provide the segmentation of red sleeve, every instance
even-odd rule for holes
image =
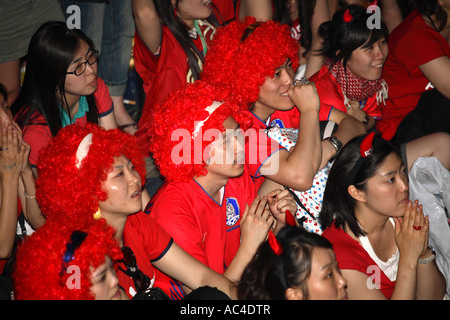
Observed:
[[[368,265],[366,260],[368,259],[372,260],[360,245],[343,231],[342,229],[337,229],[334,224],[324,230],[322,235],[332,243],[338,265],[340,269],[356,270],[365,274],[366,274]]]
[[[156,221],[147,214],[140,212],[128,217],[124,230],[124,244],[134,248],[132,248],[136,256],[145,253],[147,260],[154,261],[159,260],[166,252],[170,246],[171,242],[171,238],[160,225],[157,224]]]
[[[205,253],[205,246],[202,240],[202,236],[196,219],[196,215],[193,211],[198,210],[190,196],[189,198],[182,195],[189,192],[191,190],[175,187],[169,185],[163,192],[159,192],[150,203],[148,207],[149,214],[164,228],[168,234],[172,235],[174,241],[178,244],[187,252],[205,265],[209,265],[208,259]]]
[[[109,93],[109,89],[108,88],[102,79],[98,78],[97,79],[97,88],[94,94],[95,100],[96,98],[96,103],[99,116],[99,118],[103,117],[113,112],[113,102],[111,97]]]
[[[397,46],[396,54],[398,61],[401,61],[410,74],[415,68],[426,63],[443,56],[447,56],[448,49],[444,48],[449,46],[444,42],[439,40],[435,31],[429,28],[424,28],[422,29],[417,29],[413,32],[406,33],[400,40]]]
[[[346,113],[346,108],[344,104],[344,99],[342,91],[335,81],[333,77],[329,74],[327,66],[323,66],[314,76],[310,77],[310,81],[315,83],[315,84],[320,100],[319,121],[328,121],[333,107]]]
[[[38,162],[39,152],[43,149],[49,144],[52,137],[49,127],[46,125],[35,124],[31,125],[28,125],[24,127],[23,134],[23,139],[29,144],[31,149],[30,153],[29,160],[31,166],[36,167]]]
[[[257,178],[261,177],[260,169],[269,158],[274,154],[280,150],[285,148],[283,147],[274,140],[268,137],[264,129],[249,129],[246,133],[246,139],[245,162],[249,171],[250,176]]]

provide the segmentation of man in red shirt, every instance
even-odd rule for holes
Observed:
[[[224,102],[227,92],[198,81],[186,88],[173,92],[161,106],[155,106],[155,110],[152,114],[152,127],[149,131],[150,139],[150,151],[167,182],[152,199],[144,211],[149,214],[163,227],[182,248],[201,262],[232,280],[238,280],[241,273],[267,235],[269,229],[274,221],[272,214],[279,218],[283,217],[277,226],[284,224],[284,215],[288,209],[294,213],[297,208],[292,196],[285,190],[275,190],[262,199],[256,196],[256,190],[244,164],[244,150],[241,131],[250,127],[251,121],[234,103]],[[157,286],[164,290],[174,299],[182,298],[184,293],[179,283],[163,275],[158,275]]]

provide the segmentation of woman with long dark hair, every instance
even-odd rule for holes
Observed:
[[[49,22],[42,25],[33,36],[29,44],[27,60],[27,68],[21,92],[13,107],[13,112],[16,121],[23,131],[24,140],[31,146],[30,164],[36,167],[39,151],[46,146],[51,138],[64,126],[75,123],[83,125],[89,122],[98,124],[108,129],[117,127],[114,116],[113,104],[107,88],[103,81],[97,77],[97,62],[99,56],[93,45],[92,41],[80,31],[75,29],[68,29],[64,22]]]

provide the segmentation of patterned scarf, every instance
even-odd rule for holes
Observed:
[[[333,63],[330,59],[326,59],[325,64],[331,74],[340,85],[344,96],[344,104],[347,105],[349,101],[362,101],[376,94],[377,103],[383,102],[385,105],[385,101],[388,97],[388,86],[384,79],[381,78],[377,80],[369,80],[363,79],[353,74],[352,72],[345,70],[343,63]]]

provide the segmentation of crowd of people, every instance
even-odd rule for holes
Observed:
[[[7,5],[0,12],[0,26],[10,34],[0,34],[0,68],[0,299],[99,300],[358,300],[362,299],[443,300],[450,294],[450,231],[449,202],[436,209],[447,222],[447,234],[433,234],[436,222],[418,199],[410,198],[408,173],[417,169],[416,159],[434,157],[446,179],[450,179],[450,2],[446,0],[375,1],[363,0],[112,0],[106,1],[46,0],[37,11],[27,5]],[[131,56],[146,96],[138,120],[129,115],[123,99]],[[70,11],[78,6],[81,19],[79,28],[69,27]],[[34,20],[16,32],[10,29],[30,14]],[[22,81],[19,77],[21,63],[26,68]]]

